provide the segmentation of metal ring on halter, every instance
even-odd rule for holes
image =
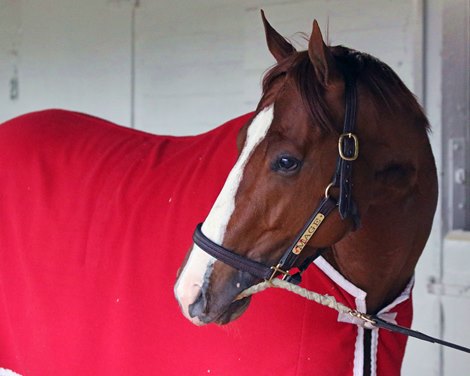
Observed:
[[[329,192],[330,188],[331,188],[335,185],[334,184],[332,181],[330,184],[329,183],[325,190],[325,198],[329,198],[330,196]]]

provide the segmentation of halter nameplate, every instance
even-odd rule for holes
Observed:
[[[305,231],[301,236],[300,238],[296,244],[293,248],[292,251],[295,255],[299,255],[302,251],[305,246],[317,230],[323,221],[325,217],[322,213],[318,213]]]

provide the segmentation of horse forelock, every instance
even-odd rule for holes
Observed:
[[[335,60],[336,65],[342,75],[348,74],[355,77],[359,85],[363,86],[370,93],[378,108],[389,113],[395,113],[400,112],[414,115],[414,123],[428,130],[430,125],[420,105],[415,97],[398,76],[387,64],[368,54],[342,46],[331,46],[330,50]],[[316,76],[315,70],[309,58],[307,51],[301,51],[292,55],[274,66],[266,73],[263,79],[263,96],[269,93],[275,83],[281,78],[291,78],[298,90],[307,112],[312,120],[313,124],[317,125],[322,131],[333,132],[337,131],[333,119],[332,112],[325,98],[325,89]]]
[[[307,51],[303,51],[294,54],[288,58],[273,66],[265,75],[263,79],[263,97],[269,94],[273,86],[279,79],[288,77],[293,79],[295,85],[301,96],[305,108],[314,124],[318,125],[321,130],[329,132],[335,131],[330,110],[326,102],[324,95],[324,89],[320,83],[315,78],[315,71],[309,59]],[[311,77],[313,79],[305,79]]]

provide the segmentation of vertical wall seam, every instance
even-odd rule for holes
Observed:
[[[426,0],[414,0],[412,8],[413,13],[412,18],[412,24],[411,28],[412,32],[412,41],[414,54],[413,58],[413,71],[412,73],[414,78],[413,87],[413,92],[425,108],[425,39],[425,17],[424,12]]]
[[[131,31],[130,29],[131,36],[130,47],[131,51],[130,66],[130,124],[131,128],[136,128],[135,122],[136,90],[136,11],[140,4],[140,0],[134,0],[132,5],[131,16]]]
[[[423,10],[422,14],[423,20],[423,30],[422,43],[423,51],[422,55],[423,71],[423,105],[425,109],[432,105],[429,100],[428,93],[429,86],[427,80],[430,79],[431,75],[428,58],[427,47],[428,44],[431,30],[428,23],[430,22],[430,7],[429,0],[423,0]],[[438,260],[437,271],[437,283],[442,285],[443,275],[443,268],[444,256],[443,252],[444,246],[444,239],[443,235],[447,226],[446,221],[447,220],[444,214],[440,224],[440,231],[441,235],[439,241]],[[444,310],[440,291],[436,296],[438,309],[437,312],[437,329],[439,338],[444,338]],[[438,375],[444,375],[444,350],[442,346],[435,350],[437,351],[437,369]],[[446,213],[446,200],[440,199],[441,213]],[[444,154],[446,147],[442,145],[441,148]],[[440,116],[440,122],[442,126],[442,110]],[[440,166],[438,170],[442,171],[444,166]],[[441,135],[441,145],[443,142],[442,133]],[[440,189],[445,188],[441,186]]]
[[[433,52],[428,50],[429,44],[433,42],[433,36],[431,33],[435,32],[432,23],[432,13],[435,12],[435,2],[428,0],[422,0],[422,61],[422,104],[424,109],[428,112],[433,100],[432,96],[430,96],[430,92],[433,88],[430,80],[434,79],[429,60],[433,58]],[[441,197],[438,204],[440,208],[443,218],[439,223],[439,241],[438,252],[435,257],[432,280],[433,278],[437,284],[441,284],[443,279],[443,251],[444,243],[443,234],[445,233],[446,225],[445,212],[446,214],[446,200]],[[439,290],[435,297],[437,309],[434,313],[432,321],[436,328],[438,338],[443,338],[444,330],[444,314],[442,298]],[[444,352],[442,347],[436,348],[436,369],[432,372],[437,376],[442,376],[444,371]],[[443,141],[443,134],[441,134],[440,141],[442,153],[444,153],[446,148]],[[438,171],[444,171],[442,158],[435,161],[439,163]],[[442,192],[444,183],[442,174],[439,178],[440,191]],[[439,124],[442,128],[442,110],[439,116]],[[439,17],[443,17],[439,9]]]

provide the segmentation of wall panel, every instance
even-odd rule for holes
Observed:
[[[7,66],[0,69],[2,80],[1,84],[0,121],[15,115],[44,108],[64,108],[87,112],[119,122],[129,123],[130,106],[130,23],[131,7],[129,2],[83,0],[79,2],[70,0],[57,1],[51,0],[31,0],[9,1],[1,0],[0,24],[6,23],[8,30],[7,37],[1,36],[0,60],[9,62]],[[14,74],[13,64],[17,67],[18,97],[12,100],[9,96],[9,82]],[[12,57],[11,48],[16,49],[17,57]],[[15,15],[13,21],[9,20],[12,13]]]

